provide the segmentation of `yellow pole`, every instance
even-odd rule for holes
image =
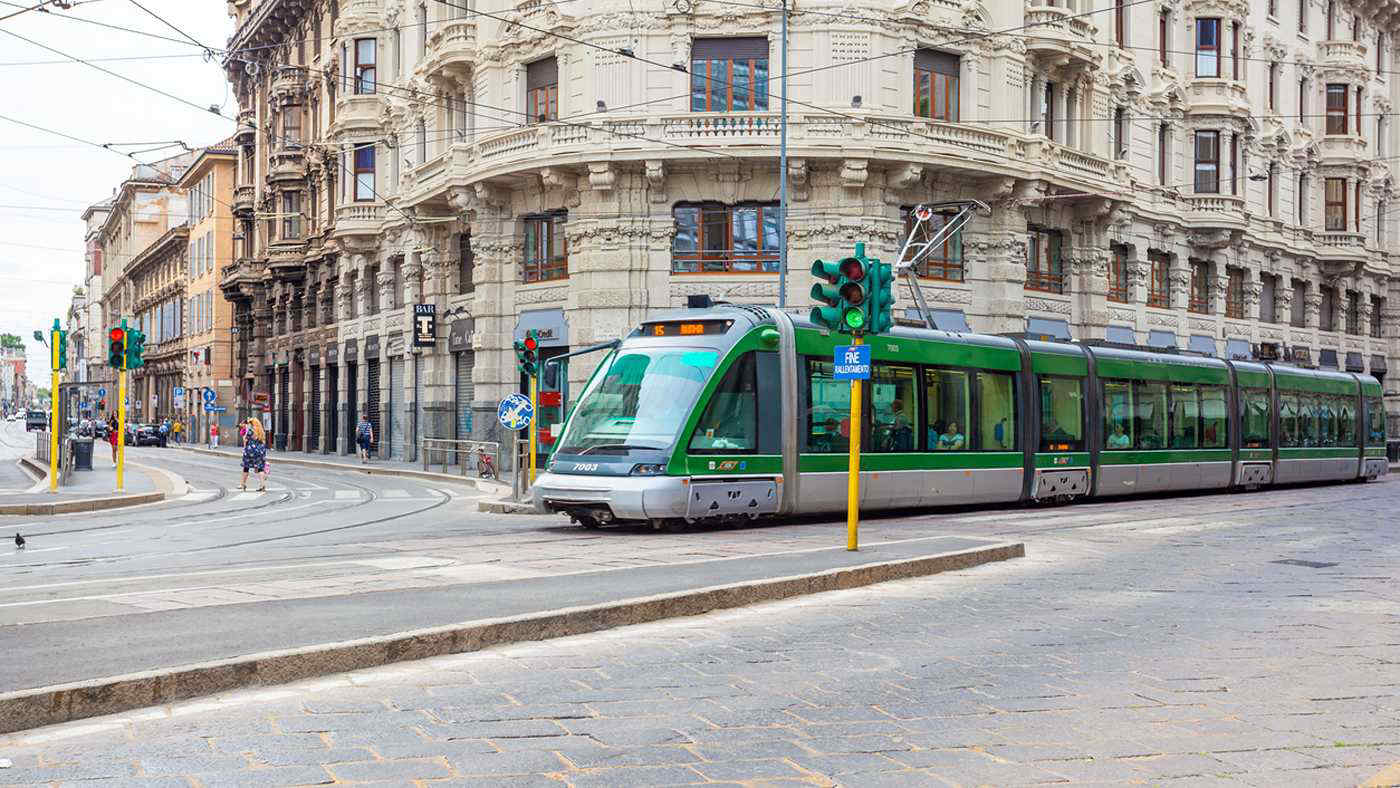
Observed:
[[[862,423],[862,380],[852,380],[850,400],[851,404],[849,435],[848,504],[848,540],[847,547],[848,551],[858,551],[859,497],[859,482]],[[862,345],[861,337],[857,335],[853,338],[852,346]]]
[[[119,381],[119,388],[117,404],[118,412],[117,439],[116,492],[120,493],[124,492],[124,451],[125,437],[127,386],[127,371],[123,368],[118,371]]]
[[[537,401],[538,395],[538,378],[533,373],[530,377],[530,398],[533,416],[529,428],[529,481],[532,486],[536,478],[537,432],[539,417]]]
[[[49,489],[52,494],[57,492],[58,453],[59,405],[59,373],[57,369],[57,362],[55,361],[51,382],[50,451]],[[56,332],[50,337],[55,347],[53,354],[56,360],[57,354],[57,336]]]

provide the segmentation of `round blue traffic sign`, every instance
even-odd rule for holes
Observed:
[[[527,428],[530,424],[534,416],[533,407],[529,398],[519,393],[514,393],[503,399],[498,406],[498,419],[502,426],[509,430],[519,430]]]
[[[203,399],[205,403],[213,403],[216,399],[216,391],[212,389],[206,388],[203,392]]]
[[[99,398],[105,398],[107,392],[105,388],[100,388],[96,391]]]

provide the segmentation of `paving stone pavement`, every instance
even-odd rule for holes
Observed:
[[[910,517],[909,524],[984,521],[985,532],[1025,534],[1028,557],[960,572],[553,641],[529,643],[256,690],[0,738],[0,784],[165,785],[421,784],[502,785],[946,785],[1101,784],[1300,786],[1357,786],[1400,762],[1400,522],[1400,482],[1361,487],[1292,489],[1264,494],[1145,500],[1106,505]]]

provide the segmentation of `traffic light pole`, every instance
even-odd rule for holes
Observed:
[[[60,339],[58,327],[59,323],[57,318],[54,323],[55,328],[50,335],[51,365],[52,372],[51,381],[50,450],[49,490],[52,493],[57,493],[58,489],[59,428],[60,424],[59,401],[59,347]]]
[[[862,406],[863,380],[852,380],[850,398],[851,408],[849,434],[848,499],[848,516],[847,520],[848,536],[847,550],[858,551],[859,499],[859,484],[862,424]],[[863,337],[858,333],[852,337],[852,346],[861,346]]]
[[[118,372],[118,396],[117,407],[118,413],[117,438],[116,493],[124,493],[124,458],[127,388],[126,347],[129,340],[129,333],[126,327],[126,321],[122,320],[123,336],[123,349],[122,364]]]
[[[530,385],[530,397],[532,416],[529,428],[529,480],[531,485],[535,483],[537,468],[537,439],[539,418],[538,403],[538,375],[532,373],[529,377]]]

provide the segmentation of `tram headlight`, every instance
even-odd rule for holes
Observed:
[[[630,472],[630,475],[660,475],[664,473],[666,468],[665,464],[656,464],[640,463],[634,465]]]

